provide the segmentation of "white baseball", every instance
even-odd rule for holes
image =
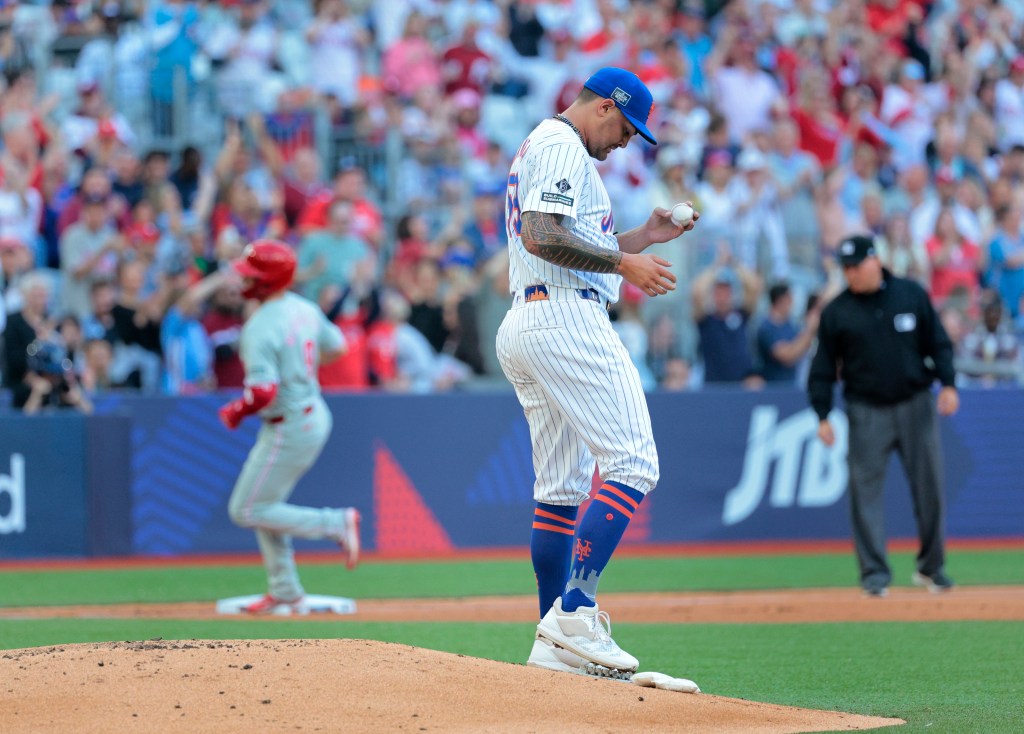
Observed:
[[[692,222],[694,213],[693,207],[685,203],[678,203],[671,209],[671,218],[674,224],[678,226],[686,226]]]

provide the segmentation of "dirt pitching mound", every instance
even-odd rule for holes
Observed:
[[[282,640],[176,641],[155,640],[71,645],[0,652],[0,716],[5,734],[46,731],[105,732],[174,732],[230,734],[270,731],[361,732],[404,731],[410,732],[675,731],[780,733],[871,729],[905,722],[901,720],[795,708],[706,695],[681,694],[395,644],[361,640]]]

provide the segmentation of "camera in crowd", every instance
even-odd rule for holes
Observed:
[[[27,365],[29,370],[50,380],[60,392],[67,392],[70,388],[70,380],[73,376],[73,364],[63,345],[53,340],[41,339],[36,339],[28,345],[27,350],[28,360]]]

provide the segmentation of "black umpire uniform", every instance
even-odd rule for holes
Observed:
[[[955,413],[959,402],[954,385],[953,346],[925,290],[915,282],[894,276],[880,265],[870,236],[853,236],[840,245],[839,257],[849,287],[826,306],[821,315],[817,348],[809,373],[808,388],[810,403],[820,419],[819,436],[829,445],[834,439],[827,417],[832,407],[834,382],[841,378],[849,423],[849,491],[852,529],[863,588],[870,595],[885,596],[891,577],[886,551],[883,487],[891,451],[898,452],[909,480],[920,542],[913,582],[939,592],[954,585],[945,574],[943,481],[935,403],[930,389],[936,378],[940,381],[939,413]]]

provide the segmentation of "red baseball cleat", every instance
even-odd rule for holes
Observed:
[[[303,598],[300,597],[292,601],[287,601],[279,599],[267,593],[260,599],[241,608],[242,612],[255,615],[279,615],[302,614],[306,613],[303,604]]]

